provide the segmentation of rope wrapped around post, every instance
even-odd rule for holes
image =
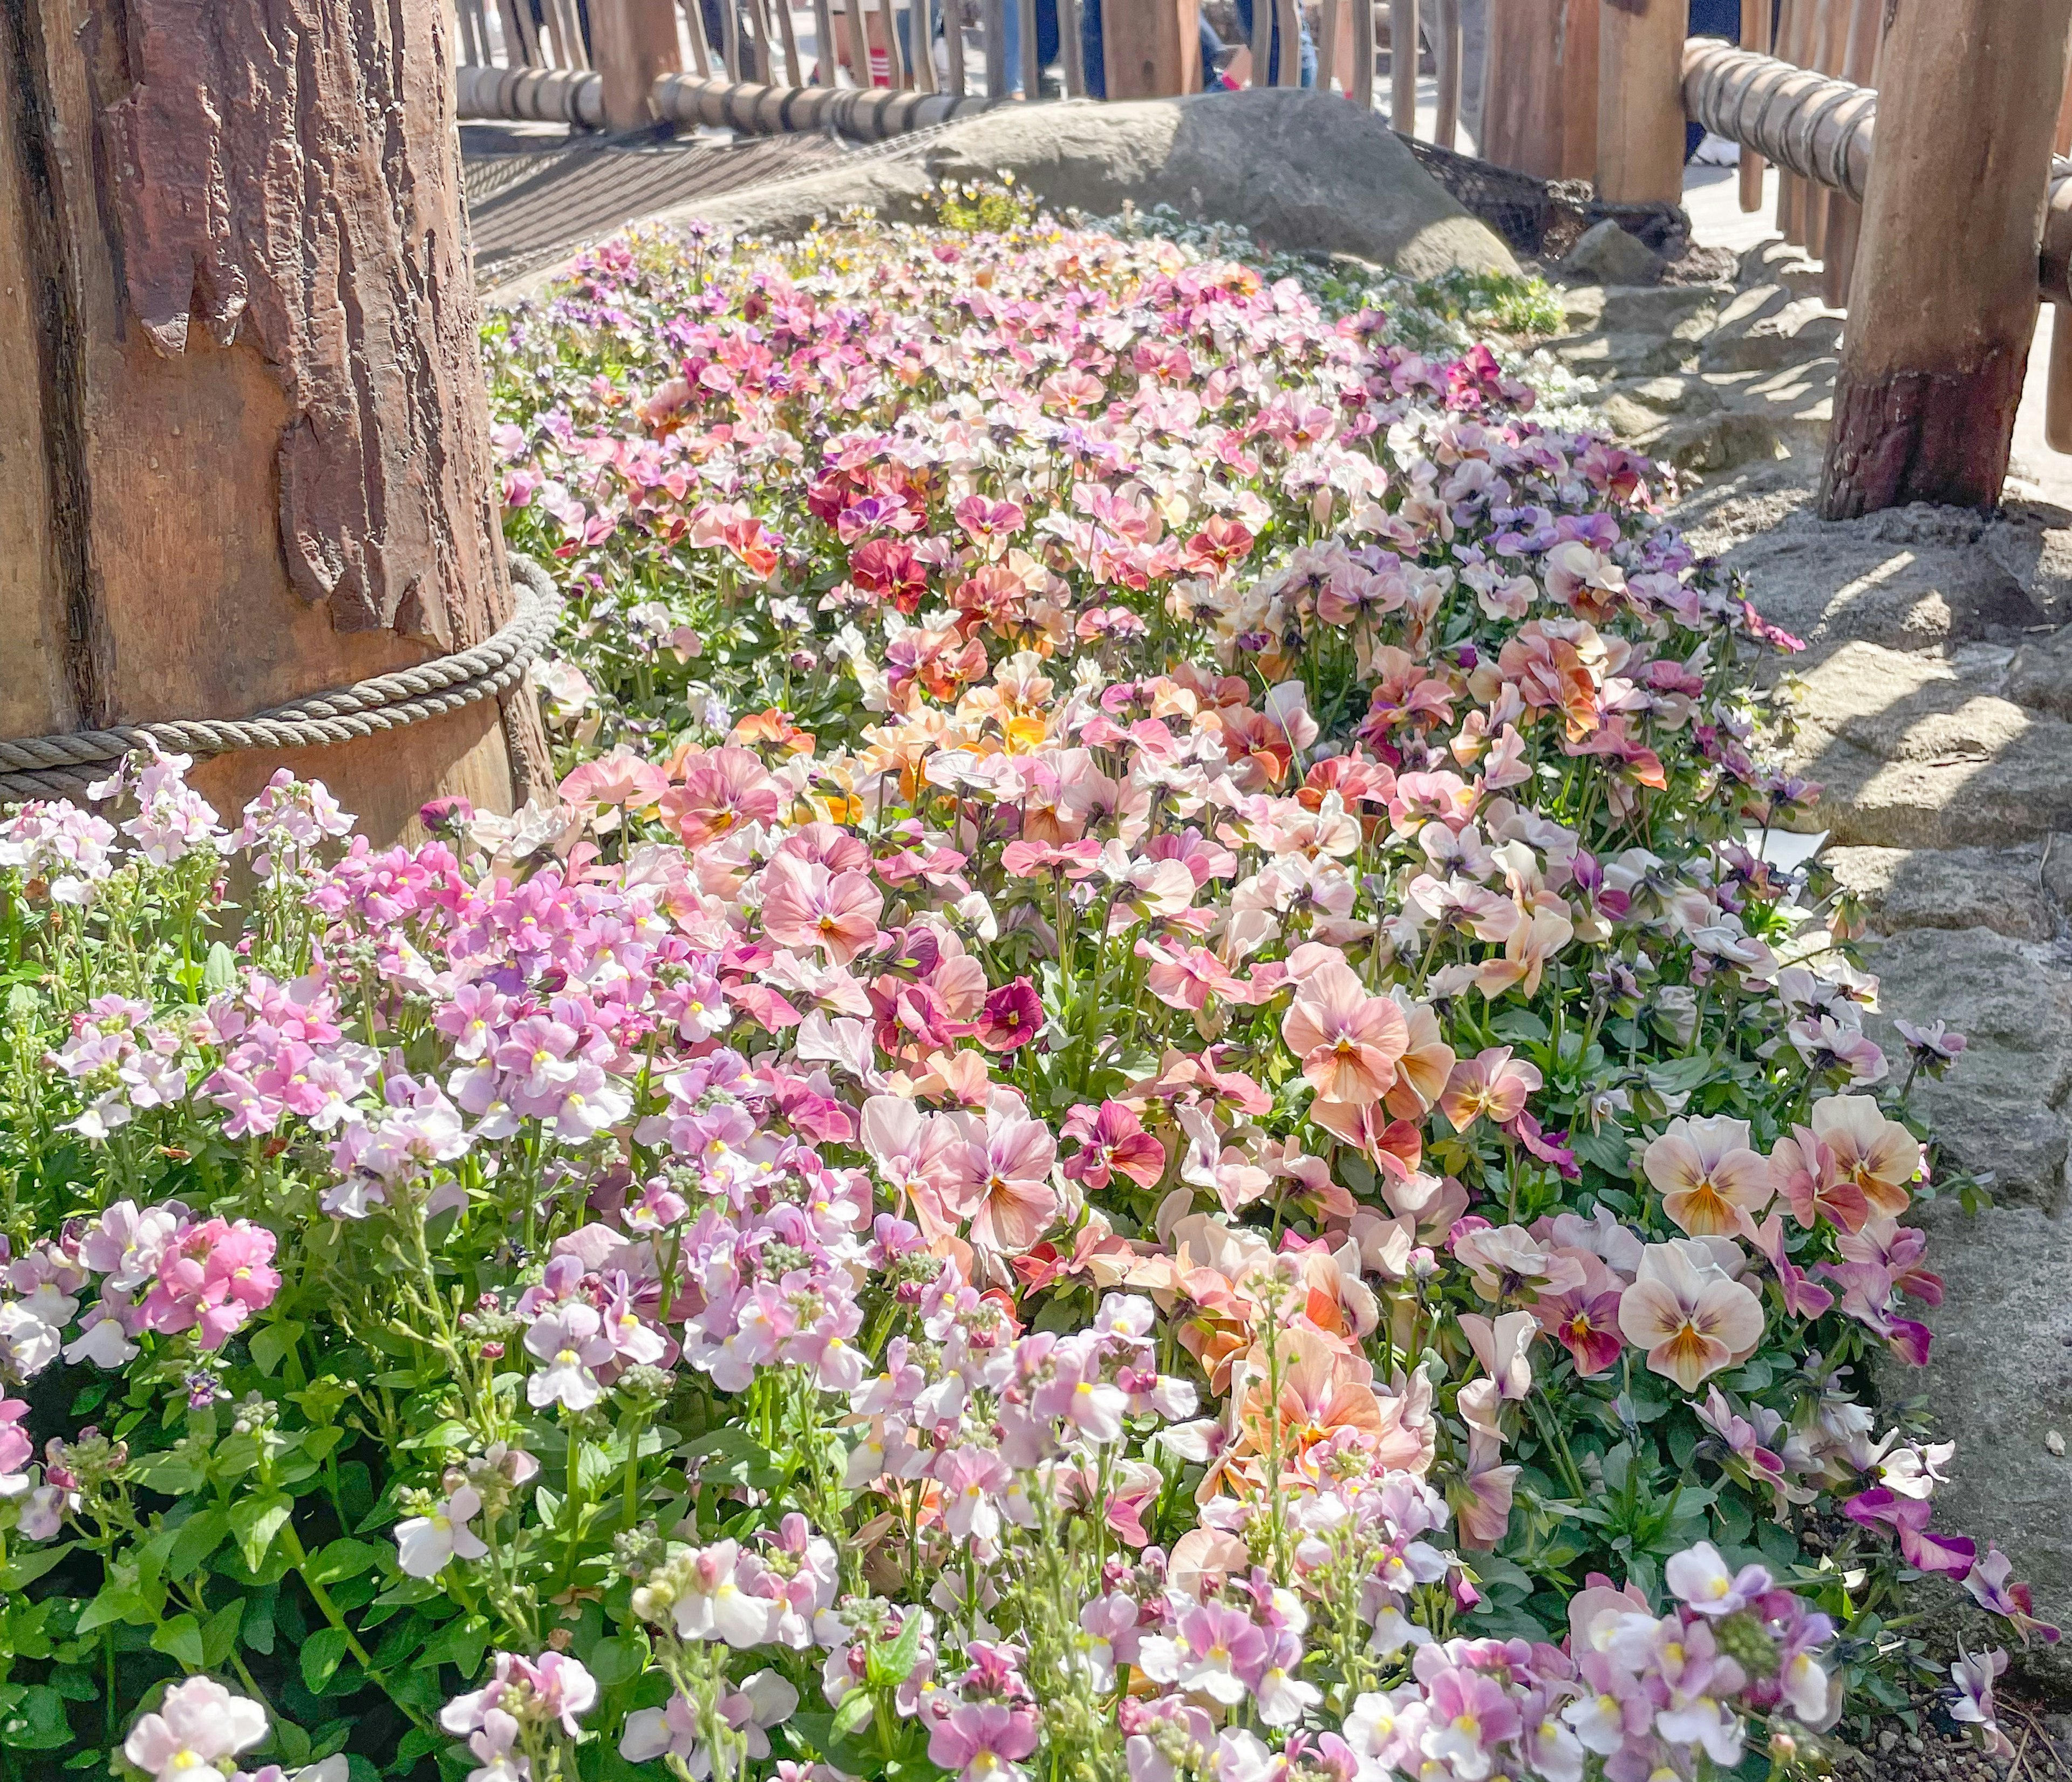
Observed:
[[[561,609],[561,595],[544,569],[515,553],[510,559],[516,606],[512,618],[480,645],[331,691],[313,694],[240,719],[182,720],[0,741],[0,803],[81,795],[134,751],[152,748],[204,758],[251,749],[283,750],[338,744],[430,719],[510,691],[550,638]]]

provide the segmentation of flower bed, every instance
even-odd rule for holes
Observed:
[[[1786,640],[1655,516],[1656,471],[1607,441],[1536,418],[1533,392],[1404,292],[1267,278],[1153,235],[1065,230],[998,198],[956,198],[956,228],[841,227],[783,250],[652,240],[600,251],[552,304],[491,328],[511,536],[560,568],[574,597],[565,656],[545,676],[567,770],[561,797],[508,819],[430,808],[442,840],[377,852],[322,792],[281,776],[229,833],[163,760],[108,786],[109,815],[33,805],[0,827],[10,954],[0,1367],[0,1737],[6,1763],[179,1775],[265,1763],[308,1776],[1252,1779],[1684,1777],[1811,1766],[1851,1688],[1880,1700],[1913,1653],[1884,1619],[1900,1581],[1944,1573],[2025,1639],[2041,1633],[2003,1557],[1930,1521],[1943,1449],[1880,1416],[1873,1365],[1923,1358],[1938,1284],[1903,1214],[1933,1188],[1904,1090],[1962,1041],[1922,1033],[1897,1084],[1860,1023],[1873,983],[1848,963],[1809,875],[1769,864],[1749,836],[1806,799],[1753,753],[1747,659]],[[1959,1660],[1951,1710],[1994,1741],[1993,1655]]]

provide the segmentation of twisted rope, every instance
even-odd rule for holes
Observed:
[[[241,719],[183,720],[0,741],[0,803],[81,795],[130,753],[150,747],[204,758],[251,749],[282,750],[334,745],[414,724],[504,693],[517,684],[552,634],[562,605],[560,593],[543,569],[525,556],[511,557],[516,606],[512,620],[479,645],[335,690],[314,694]]]

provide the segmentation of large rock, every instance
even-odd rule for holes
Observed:
[[[2042,849],[2034,847],[2003,852],[1974,848],[1942,851],[1867,847],[1832,848],[1821,855],[1822,861],[1860,901],[1873,927],[1887,934],[1916,929],[1987,928],[2012,939],[2046,941],[2055,933],[2055,915],[2041,881]]]
[[[715,196],[660,215],[662,223],[699,216],[723,226],[788,234],[852,205],[915,220],[927,216],[927,188],[943,182],[997,182],[1004,172],[1050,205],[1104,214],[1167,203],[1186,216],[1243,225],[1269,248],[1342,253],[1421,278],[1454,269],[1516,272],[1516,262],[1504,244],[1425,172],[1379,116],[1312,90],[1270,88],[1098,105],[1049,104],[1001,107],[841,170]]]
[[[2072,1223],[2030,1207],[1994,1207],[1970,1218],[1953,1202],[1923,1209],[1932,1239],[1929,1262],[1946,1279],[1946,1300],[1929,1319],[1936,1335],[1925,1377],[1896,1366],[1885,1370],[1881,1383],[1893,1398],[1924,1394],[1937,1427],[1958,1444],[1947,1484],[1936,1492],[1936,1526],[1999,1546],[2034,1588],[2037,1613],[2052,1622],[2072,1626],[2072,1459],[2051,1450],[2049,1435],[2072,1435]],[[2032,1683],[2062,1691],[2072,1675],[2064,1657],[2041,1644],[2016,1657]]]
[[[1999,692],[2011,651],[1978,644],[1936,656],[1851,641],[1805,672],[1794,707],[1800,726],[1789,751],[1794,768],[1825,786],[1818,817],[1839,844],[1907,848],[2008,847],[2038,840],[2052,831],[2072,829],[2072,725],[2025,709]]]
[[[2058,1214],[2063,1206],[2069,1127],[2062,1111],[2072,1084],[2072,977],[2049,946],[2009,938],[1984,927],[1952,930],[1914,930],[1895,935],[1872,951],[1868,962],[1881,979],[1879,1012],[1868,1027],[1903,1074],[1905,1047],[1890,1024],[1902,1016],[1920,1024],[1938,1019],[1967,1036],[1968,1049],[1942,1081],[1918,1081],[1913,1094],[1948,1158],[1967,1172],[1990,1177],[1996,1199]]]
[[[1794,298],[1788,286],[1766,284],[1741,290],[1720,313],[1701,351],[1700,363],[1706,370],[1724,372],[1773,371],[1836,355],[1839,348],[1843,318],[1841,311],[1828,310],[1819,298]]]

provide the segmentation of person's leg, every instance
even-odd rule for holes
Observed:
[[[1003,77],[1006,92],[1011,94],[1019,90],[1021,83],[1021,53],[1019,8],[1016,0],[1004,0],[1002,9]]]
[[[1080,36],[1087,96],[1099,100],[1106,98],[1103,24],[1104,0],[1081,0]]]
[[[1223,42],[1204,13],[1197,13],[1202,91],[1213,90],[1217,85],[1216,60],[1223,51]]]
[[[1039,80],[1042,71],[1058,61],[1062,53],[1061,39],[1056,0],[1036,0],[1038,54],[1034,72]]]

